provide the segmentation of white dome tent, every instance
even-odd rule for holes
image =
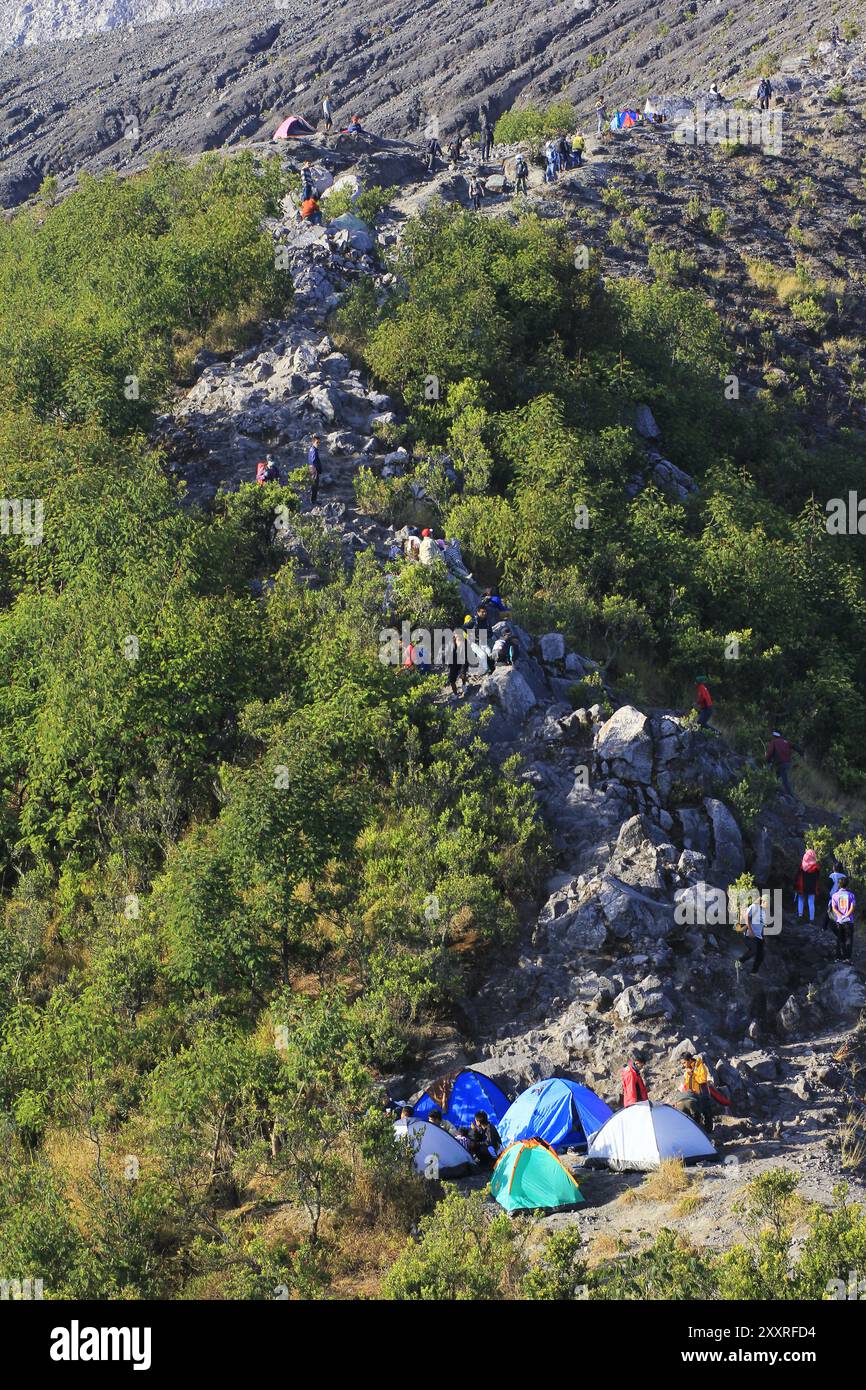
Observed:
[[[590,1139],[587,1155],[587,1166],[605,1167],[621,1170],[649,1171],[657,1168],[664,1159],[678,1159],[688,1164],[717,1158],[716,1150],[701,1128],[683,1112],[672,1106],[643,1101],[615,1113]]]
[[[416,1170],[428,1177],[458,1177],[477,1168],[477,1160],[449,1133],[441,1127],[422,1120],[409,1119],[397,1121],[394,1125],[395,1138],[399,1141],[408,1142],[413,1152]]]

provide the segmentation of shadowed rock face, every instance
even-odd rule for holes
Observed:
[[[781,0],[726,18],[726,6],[696,5],[694,17],[679,0],[613,0],[612,4],[594,0],[424,0],[411,8],[402,0],[380,0],[365,9],[347,0],[325,0],[314,7],[296,0],[259,0],[202,11],[199,0],[83,0],[61,7],[58,0],[34,0],[26,16],[20,0],[0,0],[0,35],[18,45],[35,36],[41,45],[9,48],[0,62],[0,205],[11,206],[34,193],[46,173],[135,168],[161,148],[186,154],[270,136],[280,117],[295,109],[315,120],[324,91],[332,90],[337,123],[357,111],[378,135],[419,137],[430,119],[438,118],[440,134],[477,125],[480,106],[494,117],[522,98],[547,102],[564,96],[576,100],[588,119],[600,90],[613,105],[637,102],[653,90],[699,90],[713,80],[752,87],[756,55],[782,21],[788,48],[807,48],[829,22],[831,0]],[[46,35],[67,39],[83,31],[85,8],[99,34],[66,43],[45,43]]]

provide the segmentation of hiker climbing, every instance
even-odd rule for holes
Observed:
[[[488,160],[492,151],[493,141],[493,131],[487,116],[485,115],[481,131],[481,160],[484,161]]]
[[[310,505],[315,507],[317,499],[321,476],[321,466],[319,452],[320,437],[315,433],[311,438],[311,442],[307,456],[308,471],[310,475],[311,485]]]
[[[764,942],[767,916],[768,899],[762,895],[761,899],[751,902],[746,911],[744,927],[747,939],[747,949],[740,961],[745,964],[750,958],[753,962],[751,974],[756,974],[759,970],[764,958]]]
[[[807,848],[803,856],[795,880],[795,885],[798,921],[803,921],[805,909],[808,904],[809,922],[815,922],[815,904],[820,876],[820,865],[814,850]]]
[[[830,904],[830,914],[836,938],[837,947],[835,959],[840,962],[852,960],[853,951],[854,917],[856,906],[856,900],[852,891],[843,882],[833,893]]]
[[[789,780],[789,770],[793,751],[801,752],[802,750],[785,739],[778,730],[773,730],[770,742],[766,745],[766,762],[774,767],[786,794],[790,797],[794,797]]]
[[[558,155],[555,143],[552,141],[548,141],[545,147],[545,165],[544,182],[556,182],[559,164]]]
[[[708,688],[706,676],[698,676],[696,680],[696,705],[698,712],[698,723],[700,727],[706,727],[712,718],[713,710],[713,700]]]
[[[757,91],[757,98],[759,106],[759,110],[764,111],[769,109],[770,101],[772,94],[772,85],[768,76],[762,76],[759,83]]]
[[[450,166],[454,171],[458,167],[462,152],[462,141],[459,133],[451,141],[448,148],[448,155]]]
[[[468,190],[473,209],[476,212],[480,210],[483,196],[483,184],[477,174],[473,173],[469,179]]]
[[[322,102],[322,114],[325,132],[330,134],[333,124],[333,114],[330,93],[326,93]]]
[[[313,176],[310,161],[305,161],[301,168],[300,177],[301,181],[300,198],[302,203],[314,196]]]
[[[301,202],[300,213],[301,220],[307,220],[312,225],[321,225],[323,221],[319,203],[315,197],[311,196]]]
[[[426,148],[426,160],[428,173],[432,175],[436,172],[436,164],[437,158],[443,158],[443,154],[441,146],[435,135],[428,140]]]
[[[603,135],[607,119],[607,112],[605,102],[600,96],[596,104],[595,111],[597,122],[597,136]]]
[[[569,143],[565,135],[561,133],[556,143],[560,170],[569,169],[571,161],[571,156]]]
[[[579,128],[572,138],[571,147],[572,164],[576,167],[580,167],[583,162],[583,158],[585,147],[585,138],[583,132]]]
[[[648,1100],[648,1090],[640,1068],[643,1059],[641,1054],[634,1053],[628,1060],[621,1072],[621,1103],[623,1108]]]
[[[517,646],[511,629],[507,626],[502,633],[495,641],[490,651],[490,657],[495,667],[515,664],[517,653]]]

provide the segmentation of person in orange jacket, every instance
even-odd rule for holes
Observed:
[[[698,711],[698,722],[701,727],[706,727],[709,723],[712,716],[713,706],[713,701],[707,686],[707,676],[696,677],[696,703]]]

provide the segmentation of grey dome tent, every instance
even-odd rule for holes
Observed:
[[[627,1107],[615,1113],[589,1140],[586,1167],[603,1167],[620,1170],[652,1171],[666,1159],[677,1159],[687,1164],[716,1159],[716,1149],[700,1127],[684,1113],[672,1106],[644,1101]]]

